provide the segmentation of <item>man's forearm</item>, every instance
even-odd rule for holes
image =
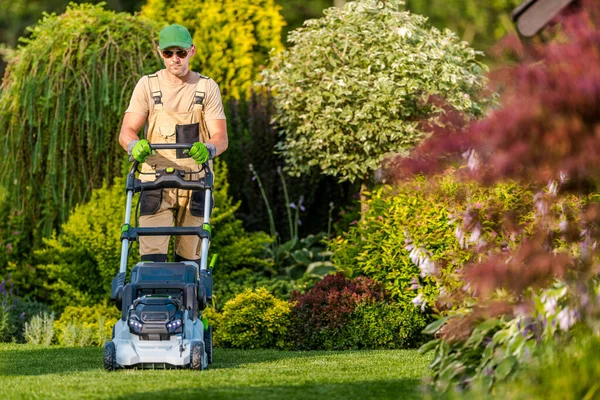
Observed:
[[[120,133],[119,138],[119,142],[122,147],[125,151],[129,151],[128,146],[131,141],[135,140],[139,140],[139,138],[137,134],[133,129],[129,128],[123,128]]]
[[[225,134],[216,135],[212,135],[210,140],[209,138],[207,143],[211,144],[215,147],[216,151],[215,157],[223,153],[228,147],[228,140],[226,132]]]

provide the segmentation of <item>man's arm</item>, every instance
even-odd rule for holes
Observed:
[[[217,156],[221,154],[228,148],[228,144],[227,125],[225,119],[216,119],[212,120],[207,120],[206,124],[211,137],[207,142],[214,145],[216,149],[216,154]]]
[[[138,133],[145,123],[146,121],[146,117],[140,114],[133,112],[127,112],[124,116],[122,126],[120,131],[119,140],[120,145],[128,152],[128,144],[133,140],[139,140]]]

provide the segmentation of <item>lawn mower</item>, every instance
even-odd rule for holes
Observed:
[[[205,369],[212,361],[212,329],[201,313],[212,298],[212,270],[216,261],[215,255],[207,268],[208,251],[211,232],[210,219],[213,185],[213,175],[208,163],[201,165],[205,175],[195,180],[185,180],[187,172],[170,167],[155,172],[156,180],[144,182],[137,178],[139,162],[134,161],[127,177],[126,186],[127,199],[124,224],[122,228],[120,268],[112,282],[111,299],[122,313],[113,329],[112,340],[104,344],[104,368],[111,371],[121,368],[159,369],[170,368],[189,368],[197,370]],[[202,227],[134,227],[130,225],[133,195],[144,190],[164,189],[175,188],[205,192],[204,222]],[[142,236],[168,236],[197,235],[201,238],[201,257],[200,266],[194,261],[170,262],[139,262],[132,268],[129,281],[126,281],[127,265],[130,243]],[[191,144],[153,144],[152,150],[191,149]]]

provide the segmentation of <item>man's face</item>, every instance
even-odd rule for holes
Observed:
[[[195,47],[193,44],[192,47],[187,49],[178,47],[170,47],[159,52],[165,64],[166,70],[173,75],[179,77],[185,76],[189,70],[189,61],[195,53]]]

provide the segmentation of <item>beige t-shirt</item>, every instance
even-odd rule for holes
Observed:
[[[163,110],[177,112],[187,112],[193,109],[195,91],[200,78],[199,74],[192,72],[186,78],[185,83],[174,85],[169,82],[163,77],[167,70],[163,69],[157,72],[159,86],[162,93]],[[138,82],[133,92],[129,106],[126,111],[136,113],[148,117],[150,110],[154,109],[154,101],[152,98],[149,77],[144,75]],[[206,81],[204,106],[205,120],[211,120],[226,119],[219,88],[216,82],[210,78]]]

